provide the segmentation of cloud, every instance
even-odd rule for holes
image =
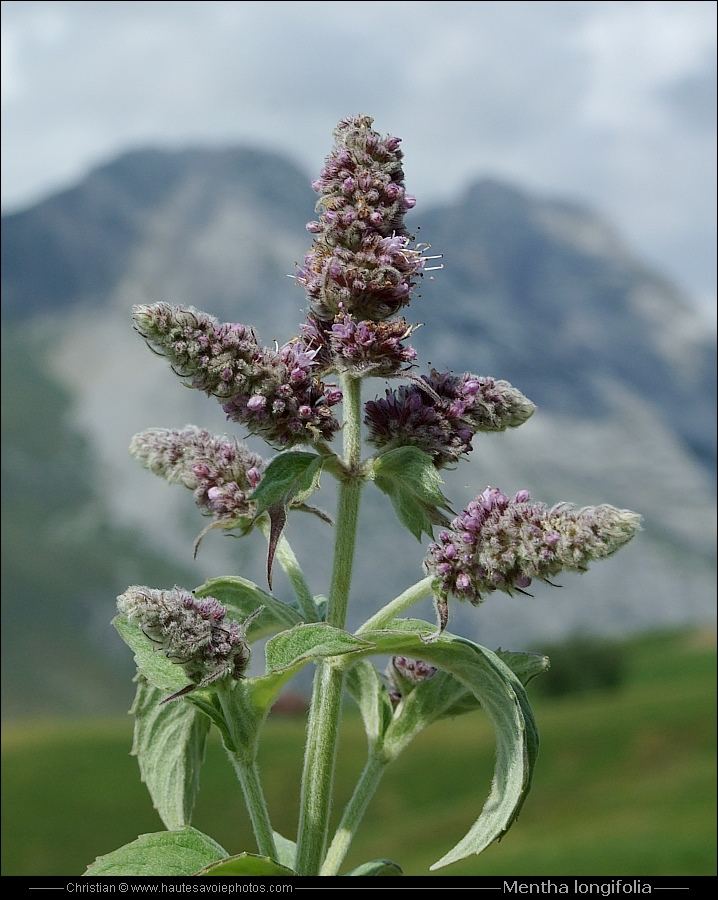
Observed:
[[[314,176],[331,145],[331,131],[340,117],[361,112],[374,116],[377,129],[404,138],[408,184],[423,205],[455,196],[473,179],[487,174],[507,178],[534,190],[582,199],[613,220],[639,252],[697,296],[715,292],[714,253],[688,249],[715,245],[715,6],[711,2],[359,2],[329,6],[324,2],[132,2],[3,2],[3,208],[18,208],[82,176],[88,168],[130,147],[149,144],[246,143],[284,152]]]

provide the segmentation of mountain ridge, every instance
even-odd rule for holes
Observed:
[[[533,647],[576,631],[604,632],[707,621],[715,615],[715,338],[671,284],[634,258],[610,225],[577,204],[534,196],[520,188],[487,178],[468,187],[456,203],[414,209],[406,224],[443,259],[444,268],[425,278],[406,318],[424,324],[412,334],[421,372],[432,366],[508,379],[539,406],[534,418],[513,433],[477,436],[470,459],[446,475],[446,493],[457,511],[489,482],[509,492],[527,487],[538,501],[628,506],[645,515],[645,532],[615,558],[596,564],[584,578],[567,577],[562,591],[539,587],[535,599],[492,597],[478,610],[454,603],[449,626],[489,645]],[[136,430],[194,424],[219,432],[232,431],[215,401],[185,389],[164,361],[152,356],[130,326],[131,305],[158,301],[195,306],[224,320],[254,325],[265,344],[290,340],[304,317],[305,297],[290,276],[312,242],[303,225],[313,217],[314,197],[308,178],[287,159],[244,148],[180,151],[134,150],[90,174],[80,185],[3,219],[3,326],[37,336],[37,363],[71,398],[65,418],[53,426],[79,434],[88,445],[87,482],[114,527],[130,530],[164,562],[162,578],[173,564],[197,585],[206,577],[239,571],[264,586],[264,549],[254,535],[241,543],[209,534],[194,561],[191,543],[204,524],[188,493],[148,474],[129,458],[126,447]],[[357,625],[377,604],[376,572],[380,571],[386,601],[420,576],[424,547],[399,529],[387,499],[368,486],[363,507],[353,612]],[[292,516],[287,532],[302,560],[311,560],[310,585],[321,594],[329,579],[332,536],[329,525]],[[113,597],[125,587],[115,572],[99,600],[92,627],[112,616]],[[29,438],[21,449],[42,493],[43,473]],[[332,509],[332,480],[324,478],[320,505]],[[382,394],[387,383],[372,379],[365,388],[365,399]],[[131,584],[142,567],[129,556],[122,568]],[[11,375],[5,387],[10,405],[22,396]],[[23,583],[7,588],[11,606],[21,602]],[[250,437],[251,447],[267,457],[266,446]],[[386,521],[394,529],[387,556]],[[88,534],[88,553],[101,534]],[[278,597],[289,589],[278,575]],[[428,601],[418,612],[433,617]]]

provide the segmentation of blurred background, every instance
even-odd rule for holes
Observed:
[[[208,2],[2,2],[2,479],[3,817],[7,835],[3,874],[79,874],[94,856],[160,826],[129,757],[132,656],[111,627],[115,598],[129,584],[194,587],[210,576],[239,573],[264,585],[264,548],[257,534],[239,542],[211,533],[193,560],[192,543],[205,524],[187,491],[154,478],[128,457],[131,435],[150,426],[228,428],[218,404],[183,385],[134,333],[128,319],[133,303],[177,302],[256,327],[264,344],[289,340],[304,317],[304,295],[291,276],[312,242],[303,225],[315,215],[312,189],[340,118],[361,113],[373,116],[375,130],[403,138],[407,189],[419,199],[407,222],[444,262],[408,309],[421,373],[431,366],[508,379],[539,406],[533,418],[513,434],[477,436],[470,459],[446,476],[445,492],[457,511],[489,483],[511,493],[526,487],[537,501],[625,506],[643,514],[645,530],[616,557],[526,598],[491,597],[480,609],[452,607],[449,629],[493,648],[551,650],[555,666],[534,691],[544,743],[535,792],[508,838],[455,874],[715,874],[715,785],[716,271],[716,38],[714,2],[357,2],[352,4]],[[490,779],[491,735],[479,716],[432,735],[372,807],[369,836],[396,817],[416,823],[366,851],[401,858],[419,847],[418,833],[438,842],[411,860],[417,875],[439,856],[453,812],[438,801],[453,789],[420,763],[445,752],[477,760],[477,792],[457,840],[476,816]],[[400,531],[386,496],[366,490],[350,623],[353,627],[419,577],[426,546]],[[332,546],[330,526],[297,514],[287,533],[316,594],[327,590]],[[227,829],[220,755],[211,756],[197,823],[236,853],[251,839]],[[290,772],[304,725],[276,712],[267,770]],[[331,512],[334,495],[326,478],[319,504]],[[366,384],[365,399],[382,394],[386,383]],[[294,788],[279,780],[278,805]],[[66,827],[71,808],[84,823]],[[278,572],[275,593],[290,594]]]

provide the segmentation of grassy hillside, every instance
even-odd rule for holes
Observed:
[[[716,873],[715,736],[715,634],[707,631],[644,637],[626,646],[627,671],[623,684],[612,690],[568,694],[555,699],[533,693],[543,744],[533,788],[519,820],[503,841],[476,857],[443,870],[443,875],[588,876],[712,875]],[[139,779],[135,760],[129,756],[132,722],[128,719],[8,725],[3,734],[3,875],[78,875],[94,857],[162,826]],[[426,730],[396,763],[370,807],[349,858],[347,866],[380,856],[398,861],[406,874],[420,875],[463,834],[478,814],[489,787],[494,742],[486,718],[477,713]],[[296,798],[305,719],[272,715],[266,729],[261,766],[275,828],[289,836],[296,830]],[[217,741],[211,741],[194,823],[232,852],[255,849],[239,791]],[[353,709],[347,711],[340,754],[338,814],[353,785],[350,777],[363,765],[364,737]]]

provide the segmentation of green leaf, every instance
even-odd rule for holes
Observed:
[[[194,593],[197,597],[204,598],[210,596],[215,598],[226,607],[230,617],[241,624],[260,607],[264,607],[263,611],[249,624],[247,631],[248,642],[252,643],[286,628],[290,628],[303,621],[302,615],[293,607],[277,599],[270,594],[262,590],[253,582],[238,576],[226,576],[206,580]]]
[[[388,860],[378,859],[363,864],[345,874],[349,876],[401,876],[403,873],[401,869],[397,864]]]
[[[268,641],[265,649],[268,673],[279,670],[296,670],[308,662],[322,658],[354,653],[371,648],[372,644],[365,640],[357,638],[345,631],[333,627],[325,623],[309,623],[298,625],[277,635]]]
[[[295,842],[283,836],[275,831],[273,833],[277,855],[277,862],[293,870],[295,865],[297,844]]]
[[[266,513],[270,521],[270,531],[268,544],[267,577],[270,590],[272,583],[272,565],[277,546],[284,529],[290,504],[301,504],[319,487],[319,479],[324,458],[318,454],[292,451],[280,454],[271,461],[257,487],[250,497],[257,505],[255,520]]]
[[[431,538],[433,526],[448,524],[449,520],[442,510],[452,511],[440,488],[443,483],[429,455],[417,447],[407,446],[397,448],[379,456],[373,463],[373,479],[380,490],[388,496],[401,523],[420,541],[424,532]]]
[[[135,718],[132,754],[137,756],[142,780],[146,784],[155,807],[168,830],[178,830],[190,824],[191,816],[199,786],[200,769],[204,760],[207,737],[211,724],[209,718],[193,706],[185,703],[160,704],[166,694],[149,684],[140,676],[132,712]]]
[[[366,660],[360,660],[348,671],[345,682],[347,689],[357,704],[361,713],[367,738],[371,747],[376,748],[380,746],[387,728],[391,722],[393,714],[393,708],[386,688],[374,666]]]
[[[549,658],[538,653],[504,651],[500,649],[495,653],[517,676],[521,682],[525,686],[536,676],[548,670],[549,666]],[[452,717],[480,709],[480,704],[475,695],[469,689],[464,689],[463,693],[456,699],[455,703],[445,709],[441,717]]]
[[[158,649],[147,637],[137,625],[129,623],[126,617],[121,614],[112,619],[112,623],[126,644],[133,650],[137,666],[139,671],[151,685],[168,695],[175,693],[188,685],[189,681],[182,668],[168,659],[163,651]]]
[[[207,866],[228,856],[227,852],[212,839],[191,826],[180,830],[154,833],[141,835],[134,841],[108,854],[99,857],[89,866],[84,875],[94,877],[123,876],[190,876]]]
[[[210,876],[232,876],[236,877],[257,876],[297,876],[296,872],[276,862],[270,858],[247,853],[243,853],[205,867],[194,874],[201,877]]]
[[[423,660],[450,674],[474,695],[491,720],[495,732],[497,749],[494,776],[489,796],[477,820],[462,840],[430,868],[436,869],[480,852],[506,832],[517,816],[530,788],[533,769],[538,752],[538,731],[524,688],[516,674],[493,652],[472,642],[445,632],[436,637],[435,627],[419,620],[399,619],[392,622],[386,630],[365,632],[361,636],[375,644],[372,654],[402,654]],[[444,708],[452,703],[453,681],[438,674],[420,684],[409,696],[385,732],[382,752],[394,759],[426,725],[438,716],[433,701],[443,693]],[[421,633],[434,635],[432,641],[422,640]]]
[[[255,519],[275,506],[287,506],[293,501],[301,503],[309,497],[318,487],[318,481],[324,457],[314,453],[290,451],[276,456],[267,467],[258,486],[248,498],[258,504]]]
[[[535,677],[547,671],[550,667],[550,658],[540,653],[507,651],[497,649],[496,654],[517,676],[525,686]]]
[[[252,708],[245,713],[245,719],[254,723],[252,727],[257,734],[263,720],[286,682],[306,664],[323,658],[350,654],[365,650],[373,645],[324,623],[299,624],[290,630],[280,633],[268,641],[265,650],[268,671],[264,675],[242,679],[234,690],[244,692],[247,704]]]
[[[249,760],[254,759],[262,726],[283,685],[307,663],[323,658],[346,655],[370,648],[372,645],[345,632],[322,623],[300,624],[271,638],[266,644],[267,673],[260,676],[244,678],[235,683],[225,698],[226,703],[234,705],[231,730],[226,727],[222,710],[211,690],[197,691],[187,697],[188,702],[198,707],[217,724],[222,733],[225,744],[230,751],[240,753]]]

